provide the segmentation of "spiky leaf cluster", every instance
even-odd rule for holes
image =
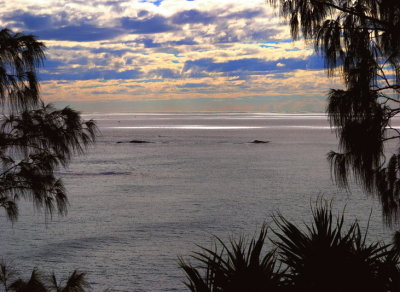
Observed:
[[[361,234],[361,228],[356,220],[345,229],[343,214],[335,218],[330,207],[326,203],[317,205],[313,210],[313,220],[311,224],[306,225],[304,229],[300,228],[281,216],[275,218],[278,229],[275,233],[278,238],[275,242],[283,263],[288,267],[288,276],[295,291],[350,291],[396,291],[400,288],[398,263],[399,263],[398,252],[379,242],[371,243],[366,243],[366,234]]]
[[[369,192],[387,197],[390,192],[382,192],[382,186],[388,178],[384,174],[389,173],[386,169],[384,142],[400,137],[398,130],[391,127],[391,119],[400,112],[400,33],[400,1],[392,0],[269,0],[274,6],[279,6],[281,14],[289,20],[292,36],[296,39],[302,36],[309,42],[314,43],[315,51],[323,56],[329,76],[339,73],[343,77],[345,88],[341,90],[333,90],[329,93],[327,112],[339,138],[339,153],[332,152],[328,155],[337,182],[341,185],[347,187],[348,178],[351,173]],[[392,202],[384,205],[383,211],[386,221],[390,224],[400,210],[400,202],[397,197],[380,199]]]
[[[26,280],[17,276],[19,275],[8,265],[1,261],[0,266],[0,291],[11,292],[82,292],[89,291],[90,286],[85,273],[76,270],[71,273],[68,278],[61,281],[57,279],[56,275],[54,273],[49,277],[44,275],[36,268],[32,270],[30,277]]]
[[[336,291],[347,292],[390,292],[399,291],[400,287],[400,250],[397,246],[398,238],[393,245],[376,242],[368,243],[366,239],[367,231],[363,234],[357,220],[349,225],[345,224],[344,215],[334,216],[330,205],[321,199],[312,210],[313,218],[311,223],[301,227],[291,222],[281,215],[273,217],[277,228],[272,229],[276,236],[271,241],[274,250],[267,252],[260,252],[266,244],[266,230],[265,225],[261,230],[259,236],[252,239],[249,245],[244,244],[243,237],[237,241],[233,240],[228,244],[217,238],[218,245],[211,249],[205,248],[193,255],[192,259],[198,263],[197,267],[180,259],[180,265],[184,270],[188,280],[187,285],[191,292],[228,292],[245,291],[256,292],[271,291],[288,292],[321,291],[332,292]]]
[[[266,253],[263,251],[267,233],[265,225],[261,230],[259,236],[247,243],[243,237],[236,241],[232,239],[228,245],[218,238],[217,241],[221,248],[216,244],[214,249],[202,248],[202,252],[197,253],[192,257],[202,264],[201,268],[194,267],[180,258],[180,265],[187,274],[189,281],[186,285],[193,292],[210,292],[225,291],[229,292],[250,291],[279,291],[282,284],[283,275],[276,263],[276,257],[274,251]],[[205,270],[204,276],[198,271]]]

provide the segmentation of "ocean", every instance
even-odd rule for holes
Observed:
[[[303,225],[311,220],[311,206],[321,197],[332,201],[336,213],[344,212],[348,221],[358,219],[362,227],[366,227],[370,217],[369,240],[389,240],[392,232],[382,222],[380,207],[376,199],[369,197],[356,185],[352,183],[351,192],[338,189],[331,179],[330,168],[326,158],[327,151],[337,150],[337,138],[330,128],[326,116],[322,114],[209,113],[130,114],[84,114],[85,119],[96,119],[101,133],[95,146],[89,148],[86,155],[75,157],[68,169],[59,171],[68,191],[70,203],[68,215],[64,217],[56,216],[46,221],[44,214],[34,209],[30,202],[21,202],[20,219],[13,225],[1,214],[0,258],[12,263],[22,276],[28,277],[33,267],[37,267],[46,274],[54,272],[60,276],[66,276],[75,269],[86,272],[94,291],[111,288],[115,291],[188,291],[184,285],[185,275],[178,265],[178,256],[188,257],[199,245],[210,247],[215,235],[223,239],[254,234],[264,222],[274,228],[271,217],[280,213],[290,220]],[[134,139],[152,143],[128,143]],[[269,143],[249,143],[255,140],[269,141]]]

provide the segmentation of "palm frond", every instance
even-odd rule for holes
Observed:
[[[320,201],[312,210],[313,220],[311,225],[307,225],[305,229],[301,229],[281,216],[275,216],[274,220],[278,228],[274,232],[278,239],[274,241],[281,259],[288,269],[288,276],[296,291],[372,291],[396,291],[391,289],[399,276],[400,278],[399,260],[391,246],[379,242],[367,244],[357,221],[353,222],[345,230],[344,221],[344,214],[335,217],[332,213],[331,207],[326,202]]]
[[[9,290],[11,291],[18,292],[48,292],[47,289],[45,282],[42,276],[38,271],[36,268],[32,271],[30,279],[27,281],[20,279],[17,280],[9,286]]]
[[[276,263],[276,258],[274,250],[264,254],[263,250],[266,238],[267,230],[266,226],[263,226],[258,236],[253,238],[248,242],[242,237],[237,240],[230,239],[229,244],[225,244],[221,239],[217,237],[214,249],[210,249],[202,247],[200,252],[195,253],[192,258],[201,264],[197,267],[185,262],[181,257],[180,259],[180,265],[185,272],[189,281],[186,284],[189,289],[194,292],[217,291],[280,291],[284,284],[283,274],[280,270]]]
[[[64,288],[60,291],[63,292],[85,292],[90,286],[90,285],[86,278],[86,273],[80,272],[79,273],[76,269],[69,277]]]

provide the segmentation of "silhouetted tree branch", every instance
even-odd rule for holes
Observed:
[[[78,112],[68,107],[59,110],[50,105],[46,105],[40,100],[37,73],[37,68],[43,63],[45,46],[33,36],[20,33],[14,33],[6,28],[0,32],[0,101],[2,105],[3,114],[0,119],[0,207],[4,208],[9,219],[15,221],[18,216],[18,202],[21,198],[31,200],[38,209],[44,208],[46,214],[52,215],[55,210],[60,214],[66,214],[68,202],[65,189],[62,180],[55,176],[54,171],[61,167],[67,166],[74,154],[82,154],[88,145],[94,142],[97,131],[94,121],[83,121]]]
[[[331,125],[335,130],[339,139],[339,152],[329,152],[328,158],[332,166],[332,173],[340,186],[347,187],[350,174],[369,192],[378,195],[382,204],[384,217],[389,225],[397,219],[400,209],[400,149],[386,162],[385,142],[399,138],[395,136],[388,136],[388,131],[398,131],[391,126],[392,118],[400,112],[397,105],[400,101],[400,0],[354,0],[350,1],[336,0],[268,0],[274,5],[280,7],[280,12],[289,22],[293,38],[297,39],[301,35],[309,42],[314,43],[315,51],[323,56],[329,76],[340,72],[346,88],[342,90],[332,89],[329,94],[327,110]]]

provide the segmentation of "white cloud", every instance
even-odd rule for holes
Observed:
[[[42,89],[46,99],[50,101],[71,99],[76,100],[114,99],[133,100],[210,97],[222,98],[270,95],[321,95],[321,89],[330,85],[322,72],[313,71],[309,76],[298,68],[292,70],[290,64],[293,60],[306,61],[312,54],[313,50],[301,41],[289,42],[290,32],[264,0],[243,1],[239,0],[197,0],[193,1],[173,0],[155,1],[128,0],[118,1],[96,0],[16,0],[12,1],[1,1],[0,21],[2,25],[21,28],[47,38],[49,66],[43,69],[46,77]],[[229,69],[230,63],[241,60],[256,60],[259,65],[254,72]],[[212,58],[207,67],[203,67],[196,71],[195,67],[185,72],[184,67],[187,62]],[[93,74],[96,70],[100,72],[114,71],[117,77],[126,72],[133,72],[132,80],[125,76],[121,80],[109,78],[102,80],[97,77],[112,74]],[[274,62],[279,72],[270,72],[262,68],[263,63]],[[205,86],[185,89],[182,84],[205,84]],[[315,82],[316,73],[320,78],[321,82]],[[154,78],[163,79],[152,82]],[[64,76],[67,81],[60,81]]]

